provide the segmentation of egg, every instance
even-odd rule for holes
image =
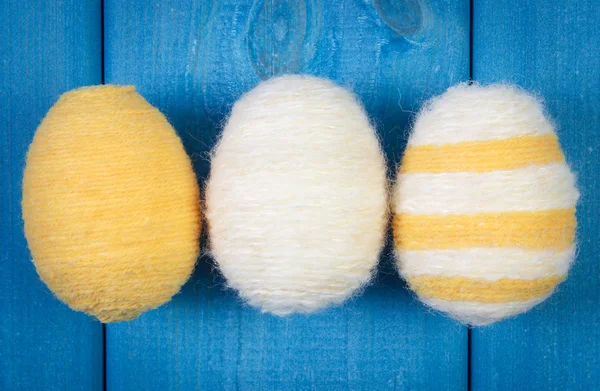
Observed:
[[[306,76],[285,75],[263,82],[236,102],[212,157],[211,170],[206,189],[206,206],[211,252],[229,287],[235,289],[247,303],[263,311],[279,315],[313,312],[342,302],[352,296],[370,280],[384,241],[388,212],[387,183],[385,161],[375,132],[358,100],[348,91],[327,80]]]
[[[200,214],[199,189],[191,163],[176,133],[165,117],[130,86],[103,85],[81,88],[65,93],[51,109],[38,128],[28,152],[24,174],[22,208],[25,233],[35,267],[41,278],[57,297],[75,310],[86,312],[104,322],[130,320],[147,310],[160,306],[176,294],[191,274],[199,252]]]
[[[574,240],[576,227],[575,208],[579,194],[575,185],[575,177],[566,163],[555,130],[538,99],[518,87],[507,85],[492,85],[488,86],[459,84],[428,103],[417,116],[399,170],[392,203],[394,214],[393,226],[398,269],[410,287],[424,303],[470,325],[487,325],[526,311],[546,299],[566,276],[575,254]]]

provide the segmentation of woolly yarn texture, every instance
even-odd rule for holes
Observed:
[[[26,237],[39,275],[56,296],[72,308],[95,316],[102,322],[129,320],[168,301],[190,276],[199,252],[198,241],[200,230],[199,191],[195,174],[178,136],[163,115],[130,87],[106,85],[82,88],[63,94],[41,123],[29,149],[24,175],[22,208]]]
[[[235,104],[220,141],[214,151],[206,193],[206,209],[212,254],[230,286],[238,291],[243,299],[264,311],[280,315],[311,312],[345,300],[370,280],[384,241],[387,218],[387,184],[384,158],[376,135],[364,111],[352,94],[329,81],[307,76],[282,76],[262,83],[244,96]]]
[[[574,258],[575,206],[579,195],[575,186],[575,178],[566,163],[553,127],[540,104],[534,97],[515,87],[504,85],[481,86],[461,84],[432,100],[418,115],[400,167],[393,198],[394,219],[393,228],[399,272],[423,302],[467,324],[484,325],[524,312],[546,299],[565,277]]]

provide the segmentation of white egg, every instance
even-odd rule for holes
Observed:
[[[206,199],[211,251],[229,286],[237,290],[243,299],[264,311],[280,315],[311,312],[344,301],[370,280],[384,242],[388,214],[385,160],[376,135],[363,109],[353,94],[327,80],[306,76],[287,75],[263,82],[236,102],[212,158],[211,171],[206,190]]]

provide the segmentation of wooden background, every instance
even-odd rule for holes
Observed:
[[[542,0],[348,0],[344,1],[124,0],[5,0],[0,3],[0,365],[0,389],[111,390],[415,390],[600,389],[600,121],[600,3],[596,0],[551,2]],[[131,322],[105,326],[57,301],[36,275],[23,234],[20,206],[22,174],[26,150],[41,119],[60,94],[77,86],[105,83],[132,84],[168,117],[180,135],[202,182],[210,170],[207,156],[234,101],[264,78],[283,73],[307,73],[330,78],[356,92],[362,99],[382,139],[390,168],[397,165],[407,138],[408,122],[426,99],[461,81],[514,82],[541,95],[555,119],[567,159],[578,173],[582,199],[578,210],[580,251],[569,278],[546,303],[521,316],[490,327],[470,330],[416,303],[391,266],[391,249],[386,248],[375,284],[346,305],[316,315],[281,318],[261,314],[243,305],[233,292],[227,290],[208,257],[201,258],[192,278],[170,303]]]

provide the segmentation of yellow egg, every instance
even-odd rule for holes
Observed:
[[[81,88],[65,93],[50,110],[38,129],[29,150],[24,174],[22,207],[25,232],[35,266],[41,278],[58,297],[72,308],[93,315],[103,322],[130,320],[147,310],[160,306],[177,293],[191,274],[199,252],[198,240],[201,226],[199,191],[193,168],[179,138],[164,116],[139,95],[132,86],[105,85]]]

